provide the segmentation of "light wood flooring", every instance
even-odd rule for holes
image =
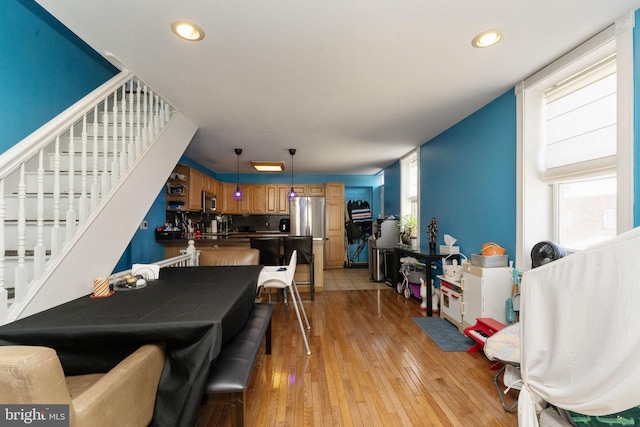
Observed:
[[[312,326],[308,333],[312,354],[306,355],[293,307],[279,302],[273,314],[273,353],[268,356],[261,351],[250,382],[245,426],[505,426],[517,426],[517,415],[503,411],[493,383],[494,371],[489,370],[490,363],[482,353],[443,352],[411,318],[423,316],[418,299],[407,300],[385,284],[370,282],[367,268],[325,270],[324,292],[316,294],[315,301],[311,302],[308,294],[301,294]],[[227,412],[215,413],[202,406],[197,425],[226,426],[228,422]],[[507,395],[509,402],[518,397],[514,390]]]

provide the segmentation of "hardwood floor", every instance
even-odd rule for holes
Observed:
[[[273,315],[273,352],[269,357],[261,351],[250,382],[245,419],[245,426],[510,426],[517,426],[517,415],[503,411],[493,383],[494,371],[489,370],[490,363],[482,353],[443,352],[411,318],[423,316],[418,299],[407,300],[390,287],[370,282],[367,269],[325,270],[325,291],[317,294],[313,302],[303,293],[304,305],[311,322],[311,329],[308,333],[312,354],[306,355],[293,307],[278,302]],[[225,426],[228,421],[227,413],[212,413],[202,406],[197,425]],[[517,399],[516,391],[510,391],[506,399]],[[358,290],[334,290],[349,287],[351,281]]]

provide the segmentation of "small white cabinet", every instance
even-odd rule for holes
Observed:
[[[512,269],[508,267],[484,268],[465,263],[463,269],[461,283],[463,291],[463,303],[462,308],[463,316],[463,329],[475,324],[477,318],[492,318],[506,325],[506,317],[505,302],[511,296],[512,288]]]

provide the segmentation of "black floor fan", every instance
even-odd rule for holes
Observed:
[[[534,245],[531,252],[532,268],[535,268],[544,265],[561,258],[566,255],[565,250],[555,243],[550,241],[543,241]]]

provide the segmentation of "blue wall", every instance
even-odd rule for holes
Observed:
[[[420,206],[421,242],[427,242],[426,227],[432,217],[436,218],[438,226],[438,244],[444,244],[443,237],[445,233],[457,238],[462,252],[467,255],[479,252],[484,242],[494,241],[506,249],[512,257],[515,253],[516,219],[516,106],[515,93],[511,90],[422,146],[420,152]]]
[[[0,115],[2,122],[0,129],[0,152],[4,152],[110,78],[117,74],[117,70],[32,0],[2,0],[0,4]]]

